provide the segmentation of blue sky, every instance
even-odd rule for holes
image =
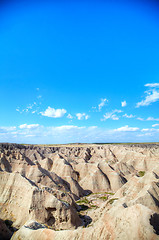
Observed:
[[[37,143],[102,142],[148,142],[159,141],[159,7],[156,1],[4,1],[0,6],[0,109],[1,113],[0,122],[0,142]]]

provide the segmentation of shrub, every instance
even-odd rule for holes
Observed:
[[[145,175],[145,171],[139,171],[138,174],[139,177],[143,177]]]

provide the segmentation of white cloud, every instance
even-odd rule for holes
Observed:
[[[159,118],[149,117],[146,119],[138,117],[139,118],[135,118],[141,121],[159,121]]]
[[[67,111],[64,109],[56,109],[49,107],[43,112],[40,112],[41,115],[54,118],[60,118],[64,116],[64,115]]]
[[[111,112],[104,113],[106,114],[103,116],[105,118],[101,120],[104,121],[108,119],[117,120],[119,120],[119,117],[114,113],[120,113],[123,111],[119,110],[115,109],[117,110],[114,110]]]
[[[159,118],[149,117],[145,120],[148,121],[159,121]]]
[[[126,101],[122,101],[124,102],[121,102],[121,106],[124,107],[127,105]]]
[[[159,126],[159,124],[153,124],[152,127],[154,127]]]
[[[70,113],[69,115],[68,113],[67,118],[72,119],[73,119],[73,117]]]
[[[126,126],[115,129],[114,130],[114,131],[121,132],[132,132],[137,131],[140,129],[137,127],[129,127],[127,124]]]
[[[144,118],[138,117],[137,120],[144,121]]]
[[[28,125],[23,123],[21,128],[12,126],[8,127],[0,127],[0,142],[9,142],[41,144],[49,144],[70,143],[74,143],[81,142],[85,143],[106,142],[134,142],[138,141],[143,142],[148,141],[148,142],[152,141],[157,142],[159,138],[159,129],[152,128],[148,129],[141,130],[137,127],[130,127],[127,125],[121,128],[113,129],[100,128],[96,126],[88,126],[90,127],[82,126],[69,125],[55,126],[51,126],[47,127],[40,125],[36,127],[32,124]]]
[[[76,115],[78,119],[79,120],[83,120],[84,118],[86,121],[89,117],[89,115],[87,115],[84,113],[77,113]]]
[[[153,136],[153,133],[145,133],[143,134],[139,134],[136,136],[140,137],[149,136]]]
[[[97,129],[99,127],[95,126],[92,126],[87,128],[90,130]]]
[[[102,101],[101,102],[98,106],[99,111],[101,111],[101,109],[105,106],[106,102],[107,102],[109,101],[105,98],[100,100]]]
[[[144,129],[142,129],[141,132],[145,132],[151,130],[147,128]]]
[[[25,138],[30,137],[35,137],[37,135],[29,134],[24,136]]]
[[[34,105],[34,104],[31,105],[30,103],[28,107],[26,108],[28,109],[32,109]]]
[[[25,108],[21,110],[20,111],[20,107],[17,107],[16,111],[17,111],[22,114],[24,112],[28,112],[32,111],[32,113],[33,113],[38,110],[31,111],[34,110],[32,109],[36,107],[36,109],[38,104],[35,102],[32,104],[30,104]]]
[[[135,116],[131,114],[130,115],[124,114],[123,117],[130,118],[134,118]]]
[[[137,108],[141,106],[147,106],[151,104],[152,103],[159,101],[159,91],[155,88],[158,88],[159,87],[159,83],[149,83],[144,85],[147,87],[148,87],[152,88],[144,93],[146,93],[145,99],[140,102],[139,101],[136,105]]]
[[[157,133],[159,132],[159,129],[151,128],[144,128],[140,131],[142,132],[146,132]]]
[[[16,129],[16,127],[15,126],[7,127],[2,127],[4,126],[0,127],[0,132],[9,132],[17,130]]]
[[[31,125],[25,124],[23,124],[18,127],[21,129],[35,129],[39,127],[41,125],[37,124],[29,124]]]
[[[61,125],[63,126],[55,127],[54,126],[54,130],[63,130],[61,131],[65,130],[69,130],[80,129],[86,128],[84,127],[80,127],[72,125]]]
[[[147,87],[149,87],[154,88],[159,87],[159,83],[149,83],[144,85]]]
[[[145,100],[143,100],[140,102],[138,102],[136,106],[137,108],[141,106],[147,106],[154,102],[158,101],[159,99],[159,92],[158,92],[155,90],[154,90],[150,93],[148,93],[150,94],[146,96]]]

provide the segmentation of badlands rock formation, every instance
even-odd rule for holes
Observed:
[[[89,145],[76,144],[72,145],[65,145],[49,146],[6,144],[2,143],[0,149],[0,239],[23,239],[27,240],[34,239],[40,240],[63,239],[120,239],[124,240],[135,239],[159,239],[159,145],[155,144],[121,145],[116,144],[100,145],[95,144]]]

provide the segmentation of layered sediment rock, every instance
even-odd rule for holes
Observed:
[[[20,229],[13,235],[12,239],[61,239],[159,239],[159,145],[148,145],[144,144],[134,145],[81,145],[51,146],[41,146],[9,144],[0,144],[0,219],[7,220],[13,222],[13,227]]]

